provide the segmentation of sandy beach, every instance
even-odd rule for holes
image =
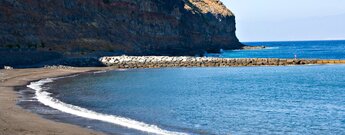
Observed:
[[[107,68],[84,68],[62,69],[47,69],[40,68],[36,69],[22,69],[4,70],[0,70],[0,135],[23,135],[21,134],[30,135],[64,134],[73,135],[97,135],[103,133],[96,132],[89,129],[82,128],[74,125],[56,122],[43,118],[36,114],[31,113],[27,111],[16,105],[18,97],[18,95],[15,90],[15,86],[22,86],[27,84],[32,81],[36,80],[50,77],[63,76],[71,74],[86,72],[96,70],[107,70]]]

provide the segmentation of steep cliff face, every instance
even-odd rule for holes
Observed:
[[[65,55],[75,55],[86,54],[94,52],[113,52],[117,54],[138,55],[193,55],[208,52],[216,52],[220,49],[236,49],[242,46],[236,37],[235,32],[235,16],[218,0],[44,0],[40,1],[36,0],[0,0],[0,48],[23,50],[27,49],[50,52],[57,52]]]

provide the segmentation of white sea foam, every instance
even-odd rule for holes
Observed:
[[[188,134],[184,133],[169,131],[162,129],[155,125],[152,125],[141,122],[127,118],[111,115],[106,114],[98,113],[94,111],[83,108],[73,105],[65,103],[55,98],[51,97],[51,93],[48,92],[41,86],[45,84],[52,82],[59,78],[48,78],[36,82],[32,82],[28,85],[26,86],[28,87],[35,90],[35,95],[38,101],[45,105],[63,112],[82,117],[95,120],[99,120],[101,121],[110,123],[137,130],[150,133],[164,135],[186,135]]]
[[[104,73],[108,71],[104,70],[100,70],[102,71],[98,71],[92,72],[95,74]]]
[[[127,71],[129,69],[118,69],[115,71]]]
[[[23,102],[36,102],[38,100],[28,99],[24,99],[19,101]]]
[[[279,49],[279,47],[266,47],[265,49],[271,50],[275,49]]]

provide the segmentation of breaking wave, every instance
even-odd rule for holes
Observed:
[[[27,87],[28,87],[35,90],[35,98],[41,103],[52,108],[59,110],[63,112],[82,117],[90,119],[97,120],[105,122],[114,124],[132,129],[155,134],[166,135],[186,135],[186,133],[177,132],[169,131],[162,129],[155,125],[146,124],[146,123],[118,116],[111,115],[99,113],[94,111],[90,110],[77,106],[65,103],[49,95],[51,95],[52,94],[46,91],[49,90],[41,86],[45,85],[44,84],[53,82],[53,81],[61,78],[51,78],[43,79],[39,81],[35,82],[31,82]]]

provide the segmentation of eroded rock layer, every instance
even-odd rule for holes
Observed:
[[[112,52],[117,54],[138,55],[191,55],[200,54],[206,52],[216,52],[222,49],[238,49],[243,45],[238,42],[235,33],[235,18],[232,12],[225,7],[219,0],[1,0],[0,5],[0,48],[5,49],[33,50],[58,52],[64,55],[83,55],[98,52]]]

